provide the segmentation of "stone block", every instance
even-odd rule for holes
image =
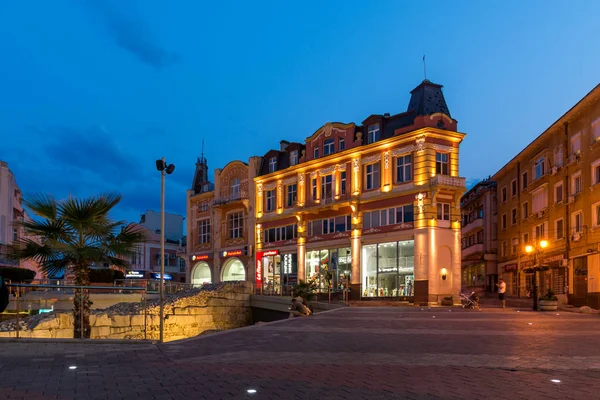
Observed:
[[[92,327],[91,330],[91,336],[92,338],[105,337],[109,336],[111,333],[111,327],[109,326],[101,326],[97,327]]]
[[[51,332],[52,338],[73,338],[73,327],[69,328],[71,329],[60,329],[52,330]]]
[[[111,318],[111,326],[114,327],[127,327],[131,326],[131,317],[127,315],[113,315],[109,318]]]
[[[145,323],[145,316],[143,315],[133,315],[131,318],[131,327],[138,326],[143,328]],[[146,323],[148,323],[152,320],[150,318],[146,317]]]
[[[36,330],[42,330],[57,329],[60,327],[60,323],[59,318],[55,318],[57,317],[55,316],[52,317],[43,319],[33,328]]]
[[[111,324],[111,319],[109,315],[105,313],[101,313],[103,314],[97,314],[93,316],[90,317],[90,322],[91,326],[110,326]],[[96,317],[93,320],[92,317]]]
[[[62,329],[73,329],[73,324],[74,318],[72,313],[60,313],[56,316],[58,316],[59,322],[59,328]]]

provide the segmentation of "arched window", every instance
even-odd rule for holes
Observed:
[[[239,199],[240,197],[240,179],[238,178],[233,178],[231,186],[231,195],[232,199]]]
[[[226,263],[223,269],[222,282],[230,281],[242,281],[246,280],[246,272],[243,263],[237,258],[230,258]]]
[[[327,139],[324,141],[323,154],[326,155],[332,154],[334,151],[334,139],[332,138],[328,139]]]
[[[204,284],[208,284],[212,282],[211,275],[211,271],[209,265],[205,262],[198,262],[194,267],[191,278],[191,282],[194,287],[200,286]]]

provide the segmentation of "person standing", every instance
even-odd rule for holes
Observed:
[[[500,278],[499,281],[499,283],[495,285],[498,287],[498,296],[501,303],[501,307],[504,308],[505,308],[505,300],[506,284],[502,278]]]

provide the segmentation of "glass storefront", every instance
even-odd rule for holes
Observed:
[[[462,268],[462,287],[477,286],[485,286],[485,263],[478,263],[467,266]]]
[[[343,279],[350,281],[351,266],[352,260],[350,247],[341,248],[318,250],[307,251],[306,256],[306,274],[307,280],[315,282],[319,291],[323,292],[327,292],[329,287],[334,291],[343,290]]]
[[[278,251],[267,251],[256,255],[261,259],[259,264],[263,268],[261,277],[262,285],[258,284],[258,287],[263,295],[286,295],[290,294],[292,289],[297,283],[297,253],[279,254],[271,254]]]
[[[191,282],[194,287],[198,287],[207,284],[211,283],[211,271],[208,263],[204,262],[200,262],[195,265],[192,273]]]
[[[384,243],[368,245],[363,245],[361,257],[363,286],[363,297],[389,297],[414,296],[414,240],[406,241]]]
[[[222,279],[223,282],[230,281],[242,281],[246,280],[246,272],[243,263],[237,258],[230,258],[225,264],[223,268]]]

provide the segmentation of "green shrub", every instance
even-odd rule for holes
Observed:
[[[124,273],[120,271],[107,268],[101,269],[89,269],[89,279],[91,283],[113,283],[116,279],[125,279]]]
[[[553,301],[557,301],[558,299],[552,289],[548,289],[548,290],[545,296],[542,296],[538,299],[542,300]]]
[[[24,268],[8,267],[4,268],[0,268],[0,274],[4,279],[13,283],[29,283],[35,278],[36,272],[32,270]]]
[[[453,300],[453,297],[451,296],[447,296],[443,298],[443,300],[447,300],[448,301]]]

